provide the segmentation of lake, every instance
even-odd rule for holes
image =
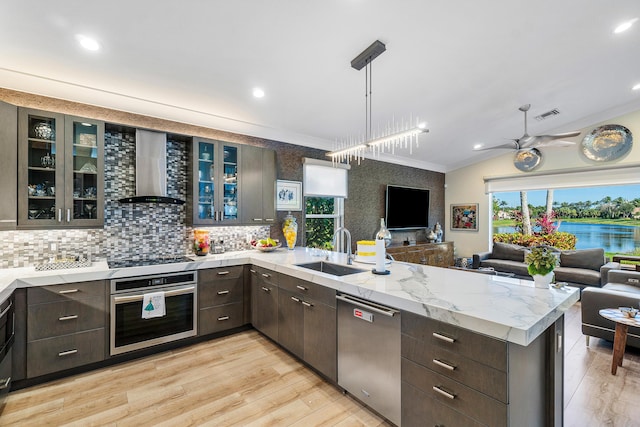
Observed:
[[[618,225],[600,224],[576,223],[562,221],[558,230],[576,235],[577,238],[576,249],[599,248],[604,248],[605,252],[620,253],[625,253],[634,251],[636,247],[640,247],[640,227]],[[501,226],[492,228],[494,233],[511,233],[515,231],[514,227]]]

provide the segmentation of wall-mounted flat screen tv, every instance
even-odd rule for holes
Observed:
[[[391,185],[387,185],[386,194],[386,225],[389,230],[426,228],[430,225],[428,223],[429,209],[429,190],[417,188]]]

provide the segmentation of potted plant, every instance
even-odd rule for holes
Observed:
[[[554,274],[553,271],[559,262],[557,254],[551,250],[545,247],[533,247],[525,256],[525,261],[528,266],[528,273],[533,277],[536,287],[547,288],[553,279]]]

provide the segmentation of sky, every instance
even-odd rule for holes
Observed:
[[[632,200],[636,198],[640,198],[640,185],[628,185],[626,186],[609,186],[582,188],[566,189],[558,189],[554,190],[554,202],[569,202],[567,203],[582,201],[599,201],[608,196],[614,199],[620,197],[627,200]],[[498,200],[506,201],[509,207],[516,207],[520,205],[520,192],[503,192],[494,194]],[[537,206],[544,206],[546,203],[546,190],[527,191],[528,201],[530,205]]]

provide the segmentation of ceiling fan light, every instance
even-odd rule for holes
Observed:
[[[639,18],[634,18],[634,19],[624,22],[617,26],[614,30],[614,34],[619,34],[628,30],[629,30],[638,19]]]

